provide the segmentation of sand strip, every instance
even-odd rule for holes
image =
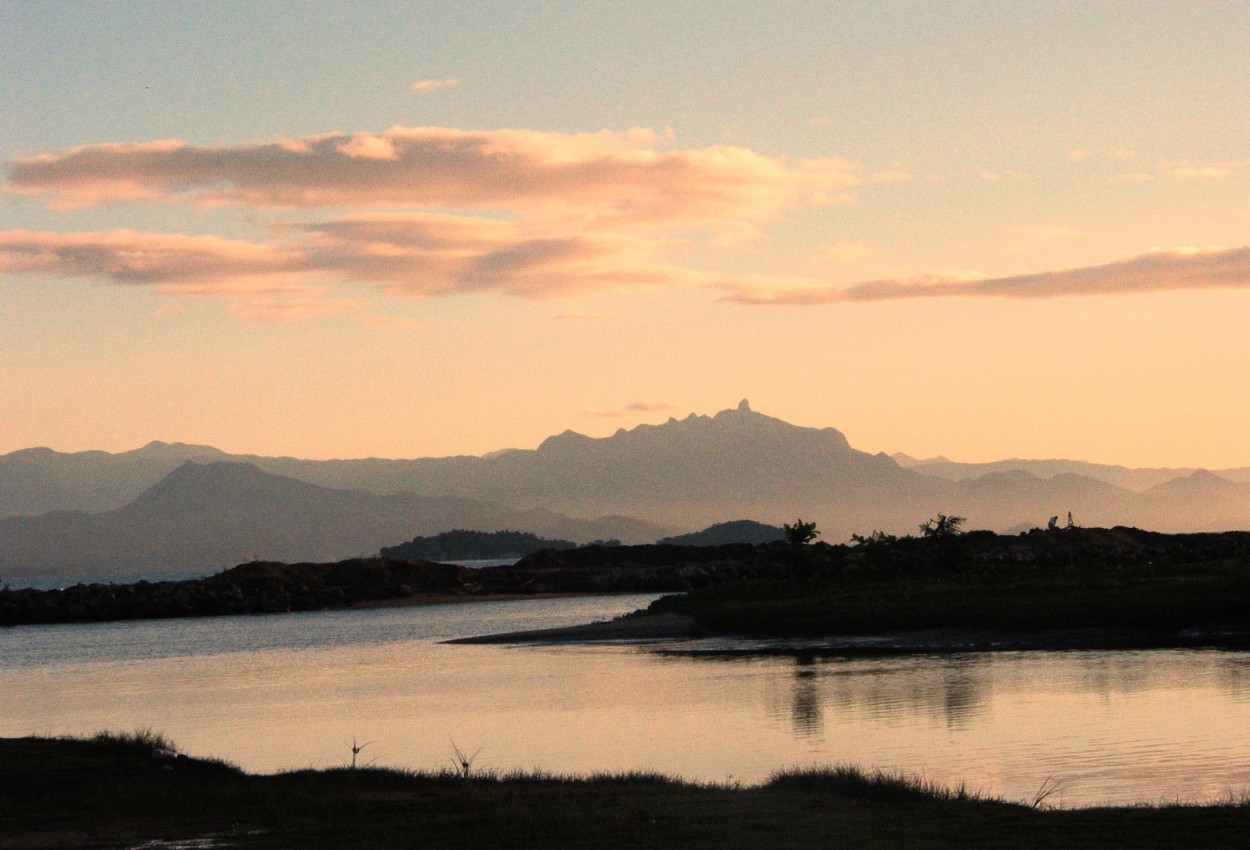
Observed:
[[[668,612],[656,614],[630,615],[612,620],[567,627],[496,634],[462,638],[446,641],[453,644],[574,643],[608,641],[652,641],[682,639],[693,636],[694,621],[686,615]]]

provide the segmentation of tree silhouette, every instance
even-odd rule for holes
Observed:
[[[943,538],[954,537],[962,533],[962,528],[965,518],[951,515],[938,514],[936,519],[930,519],[920,526],[922,536],[928,538]]]
[[[815,522],[805,522],[800,518],[793,524],[783,524],[783,529],[787,543],[799,545],[804,545],[809,543],[822,533],[817,530]]]

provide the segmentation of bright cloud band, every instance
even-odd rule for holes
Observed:
[[[128,202],[237,206],[262,210],[334,207],[337,219],[273,224],[253,241],[126,230],[74,233],[19,230],[0,232],[0,273],[86,278],[149,287],[165,293],[234,299],[243,318],[300,318],[355,310],[361,299],[330,295],[331,284],[366,284],[385,294],[423,296],[495,292],[531,299],[658,286],[695,286],[721,289],[725,300],[744,304],[801,306],[921,298],[962,297],[1036,298],[1250,287],[1250,248],[1199,252],[1156,252],[1105,265],[995,278],[932,276],[867,281],[847,287],[826,286],[813,279],[720,275],[665,259],[674,247],[700,239],[733,238],[793,206],[849,200],[847,193],[863,182],[862,168],[837,157],[791,161],[728,145],[670,151],[671,135],[644,129],[583,134],[512,130],[470,131],[434,127],[394,128],[382,133],[333,133],[263,144],[205,147],[174,141],[93,145],[13,161],[6,189],[67,206]],[[869,180],[895,183],[911,178],[903,172],[879,172]]]

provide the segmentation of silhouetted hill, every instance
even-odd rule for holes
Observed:
[[[379,555],[384,558],[406,559],[417,558],[436,561],[514,558],[518,560],[524,556],[542,549],[572,549],[578,544],[567,540],[543,538],[531,533],[506,530],[489,532],[461,529],[455,529],[430,536],[419,536],[410,541],[394,546],[381,548]]]
[[[701,531],[663,538],[657,543],[687,546],[716,546],[728,544],[743,543],[755,545],[785,540],[784,530],[780,527],[749,520],[737,520],[715,524]]]
[[[332,560],[375,552],[382,546],[417,533],[432,534],[455,527],[473,527],[485,530],[522,527],[584,542],[613,536],[636,542],[653,540],[667,529],[627,519],[578,520],[540,509],[519,511],[497,505],[450,497],[422,497],[407,493],[381,495],[320,487],[294,479],[268,474],[249,464],[185,462],[125,507],[107,512],[56,511],[37,517],[12,517],[0,520],[0,574],[9,579],[39,575],[132,576],[218,570],[252,558],[287,561]]]

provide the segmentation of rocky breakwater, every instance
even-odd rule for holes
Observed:
[[[639,546],[594,546],[568,551],[545,550],[532,554],[511,567],[473,568],[416,560],[378,558],[322,563],[249,562],[204,579],[123,584],[81,584],[57,590],[0,589],[0,626],[28,624],[307,611],[408,600],[563,594],[634,592],[680,592],[719,583],[755,578],[796,576],[808,569],[793,551],[776,547],[741,545],[706,547],[656,544]]]
[[[0,625],[205,616],[315,610],[424,595],[447,595],[461,593],[473,585],[472,569],[417,560],[356,559],[326,564],[247,563],[204,579],[118,584],[80,584],[57,590],[9,589],[0,591]]]

